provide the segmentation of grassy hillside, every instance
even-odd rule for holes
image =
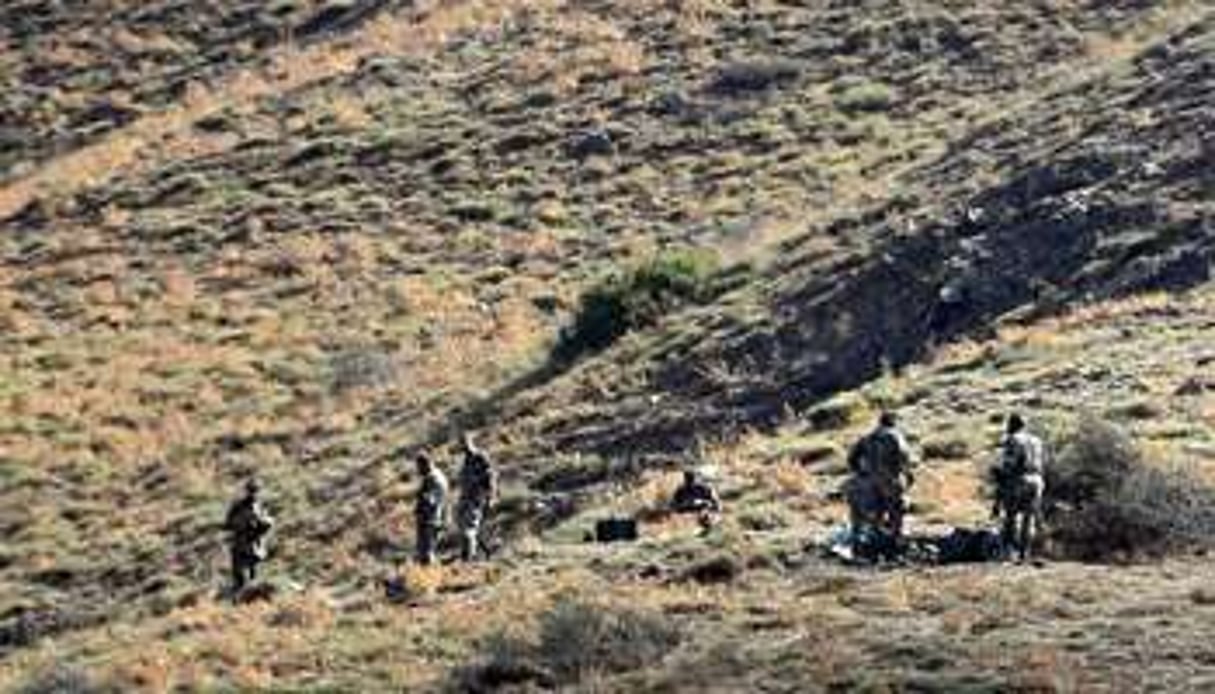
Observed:
[[[766,687],[803,690],[906,687],[935,691],[1073,691],[1077,689],[1200,690],[1211,683],[1211,571],[1207,558],[1184,557],[1162,563],[1117,567],[1054,562],[1042,568],[997,565],[876,571],[844,568],[820,557],[816,544],[847,517],[835,491],[844,476],[839,447],[866,428],[878,405],[900,404],[923,464],[913,499],[912,531],[982,522],[987,509],[976,484],[1000,430],[999,412],[1030,406],[1036,427],[1049,433],[1071,428],[1082,409],[1111,418],[1137,436],[1155,460],[1188,460],[1215,481],[1215,388],[1192,386],[1195,367],[1213,358],[1201,337],[1215,319],[1215,297],[1208,288],[1182,299],[1160,295],[1101,305],[1029,328],[1007,327],[991,340],[957,344],[900,377],[888,377],[837,396],[803,420],[705,449],[729,510],[723,525],[704,538],[693,520],[653,520],[641,545],[584,545],[580,537],[591,521],[610,513],[651,513],[677,482],[678,472],[651,468],[538,537],[516,545],[491,566],[403,572],[411,592],[403,604],[381,599],[370,579],[390,574],[388,564],[362,584],[312,584],[265,604],[231,607],[206,595],[142,619],[123,619],[104,629],[83,630],[10,653],[0,671],[0,682],[90,677],[149,689],[243,687],[317,691],[435,689],[458,683],[491,660],[516,677],[538,676],[509,639],[536,640],[571,603],[608,616],[624,606],[640,614],[637,637],[661,642],[643,620],[658,614],[679,642],[664,658],[582,675],[582,686],[611,690],[734,690]],[[541,642],[539,662],[565,663],[587,633],[568,625]],[[286,583],[300,560],[283,556],[271,575]]]
[[[87,3],[20,3],[4,7],[0,214],[0,482],[0,679],[17,683],[61,660],[130,686],[331,686],[350,689],[434,685],[494,629],[531,622],[563,593],[651,605],[685,628],[720,633],[684,641],[668,664],[609,685],[678,688],[669,668],[685,662],[712,678],[719,648],[737,652],[720,684],[827,681],[856,664],[883,662],[874,682],[899,681],[931,666],[884,650],[858,620],[899,621],[926,654],[943,638],[957,659],[936,682],[1012,683],[1023,663],[1051,674],[1081,663],[1101,682],[1119,682],[1124,646],[1067,645],[1050,617],[1096,570],[1052,567],[1047,597],[994,620],[1041,622],[1007,661],[971,649],[976,604],[921,605],[938,579],[979,601],[989,591],[1013,605],[1035,574],[963,573],[923,577],[836,575],[830,566],[785,561],[844,515],[832,495],[843,446],[880,404],[902,404],[925,449],[946,452],[923,497],[916,523],[973,522],[981,510],[973,475],[999,413],[1018,405],[1063,428],[1080,405],[1126,420],[1156,454],[1209,461],[1213,430],[1210,390],[1171,395],[1208,366],[1213,187],[1210,76],[1215,55],[1215,16],[1200,2],[748,4],[631,1],[596,3]],[[398,571],[411,543],[406,451],[449,442],[459,427],[474,427],[504,465],[506,529],[516,540],[500,567],[410,576],[422,607],[383,605],[378,581]],[[692,246],[721,259],[713,298],[570,364],[549,355],[587,286],[662,249]],[[708,544],[678,525],[619,555],[571,545],[593,514],[654,503],[680,456],[697,448],[722,464],[743,514]],[[215,602],[223,560],[217,522],[239,480],[253,470],[265,479],[281,522],[273,579],[297,588],[270,605],[231,608]],[[1174,602],[1207,574],[1185,563],[1130,572],[1085,604],[1086,628],[1111,629],[1127,591]],[[707,589],[664,578],[725,549],[755,560],[741,585]],[[803,671],[803,635],[849,623],[857,634],[831,672]],[[770,595],[822,590],[842,621],[820,618],[817,598],[761,615]],[[846,401],[844,429],[808,429],[801,415]],[[1205,628],[1181,619],[1175,637],[1189,649]],[[966,298],[946,316],[937,304],[945,286]],[[735,647],[750,631],[764,632],[765,653]],[[1135,296],[1200,287],[1192,297]],[[664,581],[632,581],[655,563]]]
[[[904,171],[892,182],[892,198],[856,214],[842,214],[778,245],[772,265],[752,271],[753,278],[703,311],[692,311],[582,370],[560,388],[536,394],[519,405],[524,412],[546,413],[536,427],[561,448],[594,452],[680,449],[705,432],[769,424],[837,390],[855,386],[920,359],[932,345],[988,329],[996,319],[1029,320],[1080,302],[1156,290],[1183,289],[1209,281],[1211,252],[1210,95],[1202,77],[1210,70],[1215,27],[1207,18],[1084,81],[1048,91],[1040,99],[976,129],[941,155]],[[954,288],[964,297],[950,315],[939,313],[941,289]],[[596,398],[584,398],[581,389],[598,387]]]
[[[307,44],[347,32],[403,4],[386,0],[253,2],[202,0],[187,2],[133,2],[113,1],[68,4],[49,0],[19,0],[0,7],[0,41],[4,47],[4,97],[0,110],[6,126],[0,132],[0,180],[18,175],[44,159],[92,142],[145,116],[189,98],[200,98],[211,82],[242,68],[264,67],[272,63],[271,49],[284,44]]]

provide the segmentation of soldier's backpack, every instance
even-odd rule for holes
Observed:
[[[1002,464],[1008,477],[1017,478],[1025,475],[1042,474],[1043,463],[1042,458],[1043,454],[1040,441],[1034,437],[1022,433],[1004,437],[1002,444]]]
[[[950,534],[940,539],[938,545],[938,561],[943,564],[997,561],[1003,556],[1003,543],[998,533],[989,529],[954,528]]]
[[[491,466],[487,457],[479,452],[468,454],[464,467],[461,471],[461,486],[465,493],[471,492],[477,495],[482,495],[489,491],[493,483]]]
[[[892,431],[879,430],[870,435],[865,453],[867,460],[866,465],[871,472],[885,479],[894,479],[899,477],[904,471],[908,462],[905,458],[904,450],[900,444],[897,434]]]

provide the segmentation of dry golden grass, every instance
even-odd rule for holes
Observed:
[[[515,81],[527,84],[542,84],[560,94],[569,94],[576,90],[583,79],[590,76],[618,79],[626,78],[639,74],[646,66],[646,58],[641,44],[628,38],[618,25],[589,12],[566,11],[547,20],[550,31],[543,43],[521,52],[513,59],[511,68]]]
[[[469,29],[491,30],[522,8],[536,9],[538,3],[519,0],[470,1],[439,6],[419,19],[411,15],[384,15],[336,45],[322,44],[305,48],[289,44],[273,51],[266,70],[243,70],[207,86],[192,82],[180,104],[146,116],[92,144],[47,161],[31,173],[0,188],[0,218],[10,217],[36,198],[58,199],[122,174],[145,170],[166,159],[196,157],[222,151],[233,144],[231,137],[202,135],[191,127],[197,120],[225,109],[241,112],[250,111],[259,100],[353,71],[364,57],[379,54],[395,55],[423,53],[443,44],[454,33]],[[65,60],[84,58],[66,47],[60,49]]]
[[[182,261],[153,259],[151,301],[143,301],[127,260],[111,252],[19,274],[0,267],[0,327],[16,338],[43,336],[0,353],[0,457],[32,463],[29,474],[106,498],[129,493],[136,471],[172,458],[170,491],[219,506],[238,470],[257,467],[291,493],[292,530],[311,529],[321,493],[347,490],[327,479],[358,473],[348,486],[372,499],[320,503],[358,530],[331,542],[285,538],[286,555],[272,569],[327,587],[241,608],[202,599],[165,617],[142,617],[50,641],[0,664],[0,689],[65,653],[115,677],[130,690],[322,685],[357,671],[386,690],[431,688],[447,668],[466,661],[479,638],[500,628],[530,629],[532,620],[557,598],[567,594],[664,611],[743,651],[742,644],[796,645],[818,682],[873,664],[871,646],[901,628],[974,639],[1048,617],[1056,588],[1049,581],[1068,581],[1067,566],[1049,579],[1038,596],[997,576],[851,577],[825,593],[799,597],[822,566],[784,568],[778,557],[801,550],[807,537],[847,518],[841,502],[824,498],[839,480],[838,453],[821,467],[798,460],[804,448],[824,441],[842,450],[872,423],[872,401],[900,402],[945,362],[965,362],[997,346],[1043,347],[1026,360],[1074,356],[1066,353],[1096,324],[1193,306],[1158,297],[1094,306],[1037,326],[1002,329],[996,343],[949,346],[934,365],[889,378],[860,396],[859,415],[840,431],[807,435],[801,422],[776,434],[751,433],[738,443],[709,447],[704,458],[720,471],[721,486],[745,495],[732,514],[771,508],[789,511],[790,527],[756,531],[728,519],[719,533],[699,546],[694,517],[669,520],[652,530],[679,553],[654,561],[698,561],[708,554],[733,551],[757,562],[727,587],[632,579],[628,563],[596,548],[553,547],[535,539],[514,548],[497,569],[404,568],[404,582],[425,603],[425,610],[382,604],[375,579],[388,568],[361,544],[372,534],[408,543],[410,486],[400,484],[388,466],[361,466],[395,442],[415,440],[452,403],[468,403],[539,361],[555,328],[530,299],[552,291],[568,301],[570,286],[479,267],[503,299],[484,300],[489,282],[441,273],[401,278],[376,268],[404,265],[395,241],[300,232],[229,250],[216,262],[193,268]],[[0,210],[14,210],[45,186],[67,193],[112,174],[154,166],[157,159],[220,151],[232,145],[226,136],[203,136],[190,127],[194,119],[227,108],[252,110],[261,98],[349,72],[362,56],[424,51],[473,26],[491,32],[516,11],[557,6],[495,1],[438,7],[417,23],[382,17],[349,41],[314,49],[288,45],[267,72],[230,75],[228,82],[194,89],[177,105],[0,191]],[[651,59],[619,24],[574,12],[541,18],[578,46],[542,45],[518,61],[517,69],[566,89],[592,74],[637,76]],[[931,508],[925,515],[956,524],[976,523],[986,511],[971,461],[948,461],[923,472],[915,496]],[[473,238],[475,230],[460,230],[461,242],[486,244],[491,250],[557,266],[571,244],[561,230],[571,213],[556,202],[536,214],[555,231]],[[328,358],[344,349],[382,350],[405,375],[338,393],[330,392]],[[888,183],[865,175],[884,147],[809,155],[805,167],[836,158],[840,205],[862,207]],[[25,533],[47,544],[18,559],[13,572],[56,568],[64,557],[54,549],[66,525],[54,504],[34,505]],[[1039,652],[1019,648],[998,664],[1026,672],[1025,688],[1047,688],[1076,663],[1045,645]],[[135,501],[105,531],[116,544],[183,510],[161,498]],[[81,313],[87,334],[62,334],[13,286],[28,279],[57,287],[49,296],[66,311]],[[638,487],[604,502],[623,512],[661,507],[678,482],[678,472],[650,474]],[[132,221],[123,208],[105,210],[99,227],[59,235],[50,252],[102,247]],[[736,252],[773,248],[807,219],[796,206],[771,217]],[[371,102],[355,97],[335,99],[323,116],[348,129],[364,129]],[[714,13],[734,10],[711,2],[668,2],[690,33],[702,32]],[[692,201],[688,209],[708,220],[750,204],[732,194]],[[281,301],[265,296],[266,278],[281,271],[300,281],[300,294]],[[251,443],[219,461],[217,442],[259,436],[288,443]],[[1210,398],[1193,402],[1193,419],[1215,428]],[[319,465],[294,447],[335,445]],[[922,431],[937,421],[912,404],[909,421]],[[725,153],[713,166],[744,167],[751,161],[737,152]],[[584,391],[597,397],[611,396],[614,384],[604,378]],[[633,183],[642,189],[667,174],[658,167]],[[833,253],[835,242],[811,242],[804,253]],[[1173,373],[1152,374],[1153,397]],[[628,252],[642,252],[659,241],[641,237]],[[980,414],[967,415],[963,426],[983,426]],[[661,3],[637,3],[635,13],[657,9]],[[540,432],[501,432],[504,441]]]

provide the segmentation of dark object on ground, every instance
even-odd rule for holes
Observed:
[[[594,537],[596,542],[605,543],[627,541],[635,541],[639,539],[639,530],[637,520],[629,518],[610,518],[596,521]]]
[[[595,156],[608,156],[616,153],[616,145],[610,133],[602,130],[592,130],[580,134],[570,142],[568,147],[570,155],[580,160]]]
[[[406,601],[410,596],[409,590],[405,581],[399,577],[392,577],[384,580],[382,584],[386,598],[389,602],[398,603]]]
[[[954,528],[945,536],[908,536],[898,539],[883,531],[869,530],[856,534],[845,531],[839,534],[827,549],[828,554],[843,559],[846,563],[864,565],[881,564],[922,565],[995,562],[1005,559],[1006,550],[998,531],[984,528]]]
[[[719,556],[691,566],[682,574],[681,579],[701,584],[723,584],[730,583],[737,579],[742,573],[742,566],[736,558],[731,556]]]
[[[326,3],[309,19],[295,30],[296,38],[310,38],[326,34],[347,31],[372,18],[378,12],[390,3],[385,0],[358,0]]]
[[[868,562],[891,561],[900,559],[904,555],[905,546],[899,539],[888,533],[877,529],[869,529],[865,532],[859,533],[854,539],[853,548],[854,558]]]
[[[735,62],[722,68],[709,85],[709,92],[721,96],[740,97],[791,84],[797,81],[805,71],[805,66],[793,60]]]
[[[644,580],[661,578],[664,573],[664,568],[660,565],[651,563],[642,568],[638,573],[638,578]]]
[[[937,548],[937,562],[942,564],[973,563],[1000,561],[1005,555],[1004,546],[999,534],[995,530],[985,529],[954,528],[950,534],[934,542]]]
[[[235,592],[232,597],[234,603],[245,604],[256,602],[267,602],[272,600],[279,591],[277,586],[268,582],[257,582],[246,586],[240,590]]]

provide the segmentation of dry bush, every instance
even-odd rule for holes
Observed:
[[[490,691],[504,687],[530,683],[545,687],[562,687],[574,685],[596,675],[611,675],[634,670],[656,663],[680,643],[680,630],[659,615],[565,600],[556,604],[541,617],[538,639],[534,642],[503,634],[494,635],[485,645],[485,657],[477,664],[455,670],[448,689],[464,692]]]
[[[398,367],[392,355],[375,346],[354,346],[333,354],[329,361],[329,372],[331,388],[338,393],[343,393],[351,390],[384,386],[393,384],[398,380],[399,374]]]
[[[16,694],[111,694],[120,691],[118,687],[98,680],[76,666],[60,663],[56,663],[32,675],[15,690]]]
[[[1086,418],[1063,444],[1059,458],[1048,466],[1046,500],[1050,540],[1058,552],[1069,558],[1092,561],[1162,555],[1208,545],[1215,536],[1215,491],[1204,485],[1192,471],[1183,465],[1152,466],[1129,437],[1111,424]]]
[[[580,602],[560,602],[542,617],[538,655],[561,680],[576,682],[592,672],[607,673],[632,670],[657,661],[678,644],[680,633],[667,621],[656,615],[624,610],[618,611]]]
[[[796,61],[784,59],[775,60],[735,62],[721,67],[710,85],[710,91],[725,95],[735,95],[763,91],[790,84],[797,81],[805,73],[805,66]]]

